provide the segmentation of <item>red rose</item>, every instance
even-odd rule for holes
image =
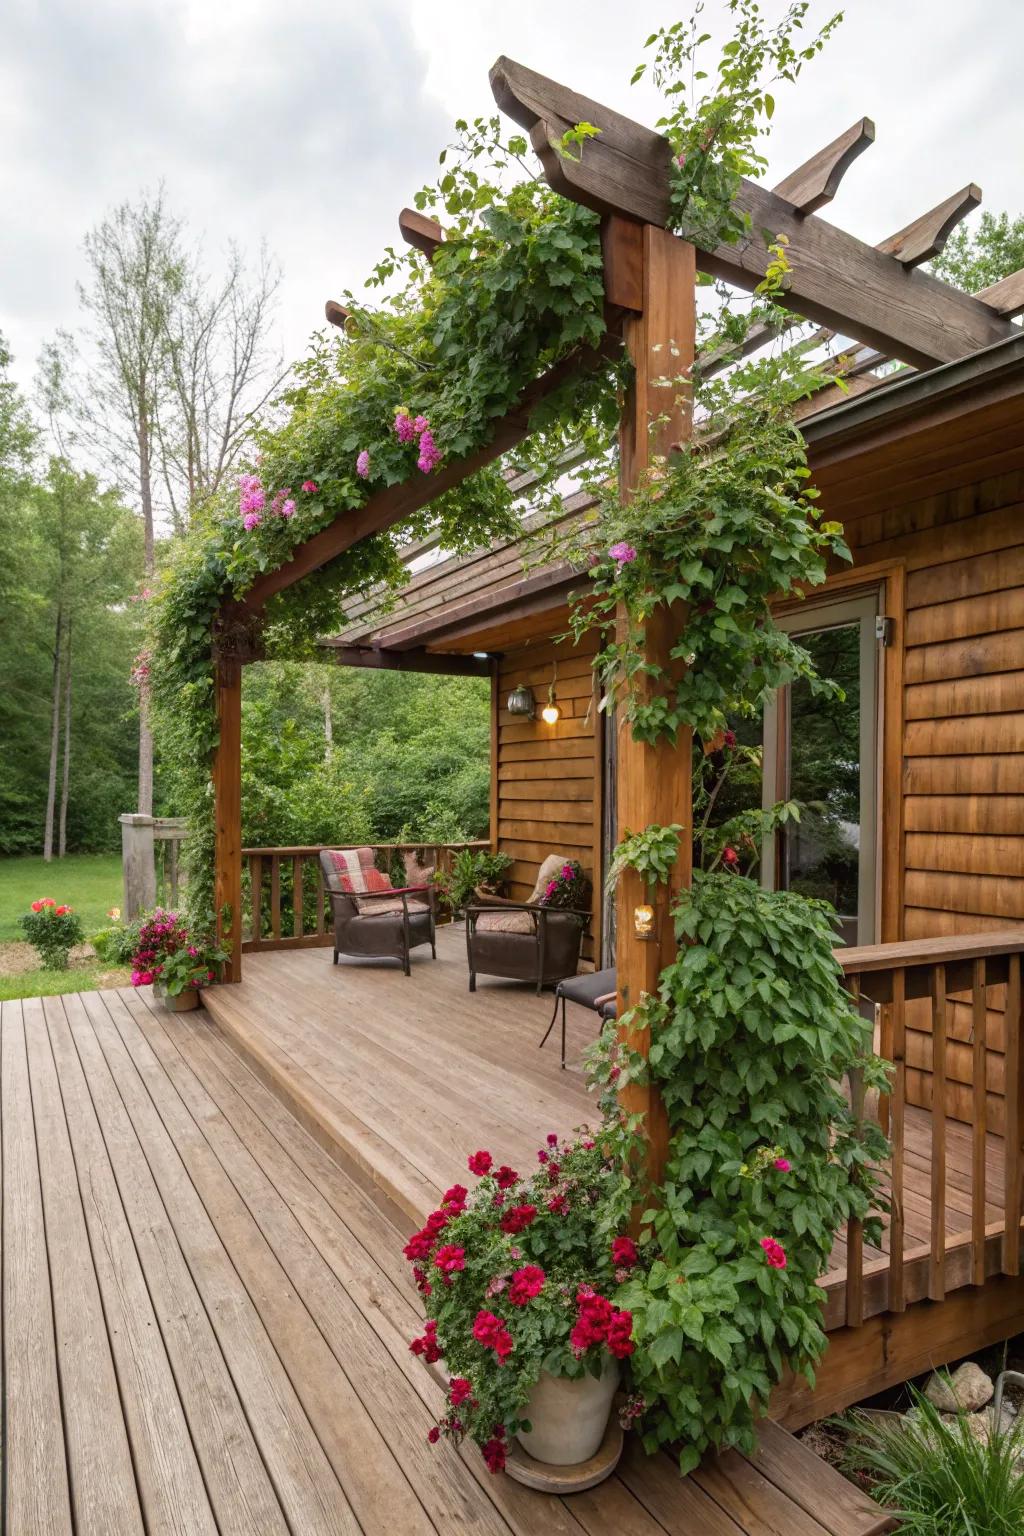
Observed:
[[[66,905],[60,905],[55,908],[55,915],[63,915],[69,912],[72,909]]]
[[[31,910],[37,913],[42,910],[43,902],[38,900],[31,903]]]

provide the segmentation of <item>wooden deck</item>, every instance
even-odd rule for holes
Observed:
[[[754,1459],[729,1453],[683,1482],[668,1459],[629,1449],[618,1474],[597,1490],[559,1501],[487,1473],[474,1448],[429,1447],[425,1434],[443,1407],[443,1383],[407,1350],[421,1319],[396,1230],[383,1212],[256,1078],[203,1014],[172,1015],[141,991],[4,1003],[0,1012],[5,1467],[4,1529],[14,1535],[275,1536],[416,1536],[457,1530],[499,1536],[863,1536],[887,1528],[881,1512],[785,1433],[769,1424]],[[546,1076],[548,1057],[535,1073],[535,1094],[518,1128],[504,1105],[502,1130],[513,1153],[533,1145],[535,1125],[566,1124],[579,1104],[577,1082],[561,1100]],[[496,1076],[487,1091],[500,1097],[499,1051],[480,1056]],[[412,1003],[424,983],[416,975],[403,994]],[[544,1118],[560,1101],[562,1122]]]
[[[553,1009],[550,992],[538,999],[530,987],[484,978],[468,993],[462,928],[440,929],[436,963],[424,949],[414,952],[411,979],[397,968],[358,960],[332,967],[330,950],[300,948],[247,955],[242,984],[210,992],[207,1004],[222,1030],[329,1150],[382,1203],[400,1226],[419,1225],[450,1184],[465,1175],[466,1154],[480,1145],[516,1167],[532,1163],[547,1131],[567,1132],[597,1114],[584,1082],[582,1054],[595,1035],[595,1015],[577,1007],[568,1008],[568,1069],[560,1071],[557,1026],[543,1052],[536,1049]],[[932,1220],[931,1111],[911,1106],[906,1111],[904,1166],[904,1259],[908,1303],[926,1296]],[[947,1289],[970,1282],[972,1128],[950,1119],[946,1127],[947,1166],[943,1194]],[[997,1273],[1003,1210],[1003,1139],[987,1136],[985,1220],[991,1237],[991,1270]],[[831,1330],[846,1322],[846,1241],[839,1236],[822,1283],[828,1294],[825,1322]],[[885,1311],[889,1246],[864,1249],[864,1316]]]

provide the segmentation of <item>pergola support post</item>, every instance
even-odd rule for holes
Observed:
[[[605,234],[606,261],[616,245],[630,253],[628,266],[639,275],[637,312],[626,319],[624,338],[635,373],[620,421],[620,492],[626,500],[655,456],[663,456],[692,435],[692,398],[690,384],[695,352],[695,253],[692,246],[654,225],[632,226],[612,219]],[[656,991],[660,973],[675,951],[670,909],[675,892],[691,883],[692,807],[691,774],[692,732],[681,729],[676,739],[647,744],[634,741],[623,709],[618,711],[617,824],[619,838],[653,824],[682,824],[679,855],[670,885],[656,888],[654,938],[641,938],[635,930],[634,909],[650,900],[650,893],[638,873],[624,870],[617,888],[616,965],[620,1020],[648,993]],[[631,1114],[642,1114],[647,1147],[647,1172],[652,1185],[662,1182],[668,1150],[668,1124],[664,1105],[655,1084],[628,1084],[621,1093],[622,1106]],[[669,656],[680,627],[680,614],[661,608],[645,625],[644,648],[647,660],[669,673],[681,666]],[[620,1032],[624,1046],[646,1058],[650,1048],[650,1031],[625,1024]],[[620,634],[628,623],[624,609],[619,610]],[[675,380],[671,388],[655,381]]]
[[[212,771],[215,824],[214,874],[214,904],[218,945],[229,954],[221,975],[224,982],[241,981],[242,906],[241,741],[241,661],[233,659],[218,659],[215,665],[215,682],[218,740]]]

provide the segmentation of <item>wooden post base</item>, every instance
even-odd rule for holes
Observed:
[[[530,1456],[515,1438],[510,1444],[505,1469],[506,1473],[516,1481],[535,1490],[555,1495],[562,1495],[585,1491],[601,1483],[615,1471],[623,1452],[624,1434],[613,1410],[603,1441],[596,1454],[585,1462],[569,1466],[558,1466],[542,1462]]]

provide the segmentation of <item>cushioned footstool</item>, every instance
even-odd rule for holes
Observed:
[[[603,1020],[615,1018],[616,976],[614,968],[608,968],[601,971],[581,974],[561,980],[555,988],[555,1005],[551,1020],[540,1044],[540,1049],[544,1046],[554,1026],[560,1003],[561,1007],[561,1067],[565,1069],[566,1041],[566,1002],[571,1001],[599,1013]]]

